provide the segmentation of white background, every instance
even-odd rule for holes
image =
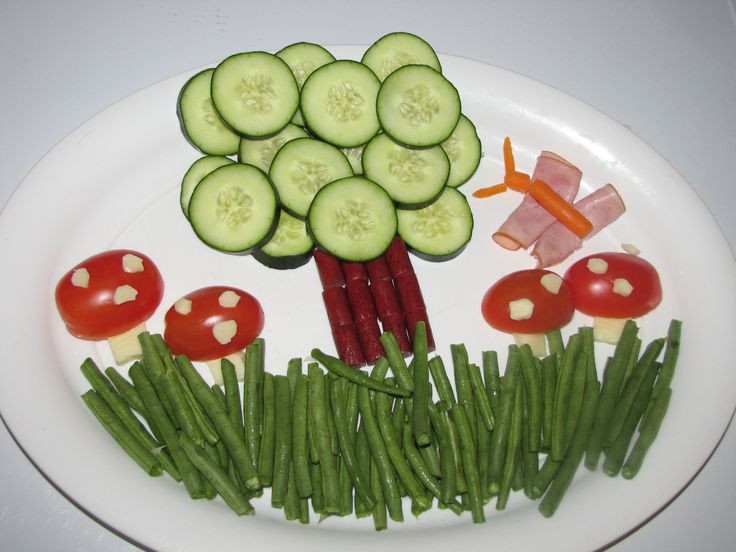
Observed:
[[[587,102],[625,124],[662,154],[693,186],[718,221],[733,251],[736,240],[736,197],[733,161],[736,151],[736,11],[731,0],[677,1],[467,1],[286,1],[254,3],[246,0],[205,3],[190,1],[74,1],[66,2],[1,0],[0,11],[0,205],[4,205],[33,165],[71,130],[113,102],[166,77],[213,62],[238,51],[278,49],[290,43],[303,40],[329,44],[368,44],[387,32],[402,30],[418,33],[441,52],[483,61],[535,78]],[[4,426],[0,426],[0,550],[127,551],[139,549],[81,512],[46,481],[16,445]],[[736,432],[731,428],[705,468],[671,505],[636,532],[612,547],[618,552],[665,549],[672,551],[717,551],[733,549],[736,538]]]

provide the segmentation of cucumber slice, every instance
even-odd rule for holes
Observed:
[[[379,184],[387,191],[398,207],[407,209],[423,207],[433,202],[442,191],[450,173],[450,162],[443,148],[439,146],[423,149],[411,149],[396,143],[385,134],[379,134],[367,144],[363,153],[362,162],[365,176]]]
[[[314,247],[314,243],[307,232],[305,222],[290,215],[282,210],[280,214],[278,225],[272,238],[260,248],[253,251],[253,257],[267,267],[281,270],[296,268],[305,264],[310,260]]]
[[[299,90],[295,79],[287,64],[281,59],[270,53],[256,51],[235,54],[222,61],[215,69],[212,75],[211,94],[214,106],[221,118],[236,131],[243,135],[259,137],[274,134],[284,128],[294,115],[299,105]]]
[[[323,47],[317,44],[306,42],[298,42],[285,47],[274,54],[285,61],[289,66],[296,80],[300,91],[309,74],[318,68],[328,63],[335,61],[335,57],[327,50]],[[292,120],[293,123],[303,126],[304,121],[300,110],[297,110]]]
[[[385,252],[395,235],[397,227],[397,215],[391,198],[379,185],[363,177],[348,177],[329,184],[322,188],[314,198],[307,217],[307,229],[317,245],[334,256],[346,261],[361,262],[372,260]]]
[[[403,32],[394,32],[383,36],[367,49],[362,58],[361,62],[369,66],[382,82],[394,70],[406,65],[427,65],[440,72],[441,68],[440,62],[433,48],[424,40],[414,34]]]
[[[368,67],[358,62],[349,60],[339,60],[323,66],[313,72],[307,79],[302,89],[300,107],[306,124],[309,130],[320,138],[339,147],[355,147],[366,143],[379,131],[379,124],[376,112],[376,99],[381,82]]]
[[[425,65],[407,65],[396,70],[387,77],[382,84],[377,99],[377,111],[382,129],[396,141],[409,146],[418,147],[426,147],[440,144],[451,135],[458,122],[461,112],[461,104],[458,92],[454,86],[437,71]]]
[[[188,208],[191,196],[196,186],[205,176],[221,166],[234,163],[232,159],[222,156],[205,156],[195,161],[186,172],[182,180],[180,195],[180,204],[184,214],[188,219]]]
[[[226,126],[214,108],[210,94],[211,77],[215,69],[211,68],[200,72],[189,79],[182,88],[177,103],[177,112],[183,134],[192,145],[204,153],[212,155],[230,155],[236,153],[240,137]]]
[[[460,254],[471,238],[474,223],[472,213],[465,196],[455,188],[446,187],[436,202],[426,207],[416,210],[397,210],[398,218],[398,233],[405,242],[408,248],[421,258],[432,261],[443,261],[451,259]]]
[[[353,175],[350,164],[343,152],[334,146],[313,138],[298,138],[287,143],[278,151],[272,163],[269,175],[278,193],[283,208],[298,218],[305,219],[311,202],[320,189],[330,182]]]
[[[236,163],[222,166],[205,176],[195,188],[189,203],[189,220],[196,234],[203,242],[217,250],[225,252],[246,254],[266,243],[275,231],[278,220],[279,204],[276,192],[268,178],[262,171],[252,165]]]
[[[474,125],[465,115],[461,115],[457,125],[449,138],[442,142],[441,147],[446,152],[450,162],[450,173],[447,185],[453,187],[458,187],[468,181],[478,168],[482,154],[482,146]]]
[[[267,138],[241,138],[238,153],[238,160],[242,163],[248,163],[254,165],[267,173],[269,170],[274,157],[279,149],[287,142],[295,138],[308,137],[308,133],[301,127],[294,124],[289,124],[275,135]]]

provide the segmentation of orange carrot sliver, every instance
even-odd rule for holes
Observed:
[[[531,179],[529,174],[521,172],[515,171],[512,173],[508,173],[504,179],[504,183],[511,189],[518,192],[525,193],[528,191]]]
[[[473,196],[479,198],[486,198],[506,191],[507,187],[506,183],[502,183],[494,185],[487,187],[478,189],[472,193]]]
[[[592,229],[592,223],[586,218],[569,203],[562,198],[550,187],[544,182],[540,180],[534,180],[529,187],[529,193],[540,205],[580,238],[585,237]]]
[[[503,155],[504,165],[506,176],[515,172],[515,161],[513,155],[510,139],[507,135],[504,140],[503,147]]]

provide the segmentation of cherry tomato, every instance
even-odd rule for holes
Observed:
[[[482,301],[482,313],[486,321],[493,327],[503,332],[526,334],[544,333],[562,327],[570,321],[574,313],[570,290],[561,278],[553,272],[540,269],[529,269],[511,273],[503,277],[490,287]],[[520,320],[511,319],[510,303],[527,298],[533,305],[533,310],[528,318]],[[543,284],[543,276],[547,282],[560,284],[555,294]],[[552,284],[551,289],[556,288]]]
[[[171,307],[166,313],[164,339],[174,354],[184,354],[192,360],[201,361],[218,359],[243,350],[260,334],[264,325],[264,313],[258,300],[250,294],[240,289],[224,286],[212,286],[197,290],[186,295]],[[216,324],[234,321],[234,333],[229,342],[223,343],[216,338]],[[231,300],[237,297],[235,306],[227,306]]]
[[[637,256],[621,252],[610,252],[591,255],[579,260],[568,269],[565,275],[565,279],[571,289],[574,305],[576,309],[588,315],[615,318],[632,318],[644,315],[658,306],[662,298],[662,291],[659,276],[655,268],[647,261]],[[605,263],[605,268],[599,263],[594,259],[599,259]],[[593,261],[592,265],[595,272],[589,268],[589,261]]]
[[[78,264],[63,276],[57,285],[55,293],[57,308],[70,333],[84,339],[99,340],[118,335],[146,321],[154,312],[162,299],[164,286],[160,272],[151,259],[142,253],[130,250],[111,250],[93,256]],[[125,297],[126,301],[115,304],[116,290],[124,286],[130,286],[134,291],[134,298]],[[124,294],[118,294],[119,302]]]

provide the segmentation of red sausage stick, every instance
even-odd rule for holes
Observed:
[[[345,283],[345,278],[339,261],[334,257],[320,249],[316,249],[314,253],[314,257],[323,289],[343,286]]]

